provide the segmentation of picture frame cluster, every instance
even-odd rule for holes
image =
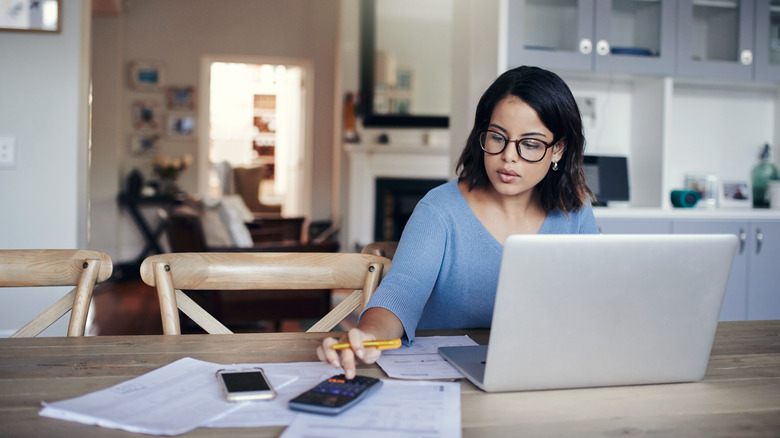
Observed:
[[[707,208],[748,208],[752,207],[752,189],[749,181],[737,179],[722,179],[712,175],[686,174],[685,183],[685,188],[699,193],[700,199],[696,206]]]
[[[128,72],[128,84],[133,96],[130,100],[131,110],[131,129],[130,150],[132,154],[141,155],[156,153],[160,139],[179,141],[192,141],[196,139],[196,90],[194,86],[186,85],[168,85],[167,80],[166,67],[164,63],[152,61],[136,61],[129,64]]]

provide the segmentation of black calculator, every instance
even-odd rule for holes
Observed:
[[[316,386],[290,400],[289,405],[291,409],[313,413],[334,415],[345,411],[380,388],[382,384],[381,380],[365,376],[356,376],[352,379],[346,379],[345,374],[340,374],[323,381]]]

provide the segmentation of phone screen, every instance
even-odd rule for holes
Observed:
[[[276,396],[275,392],[261,369],[247,369],[245,370],[219,370],[218,375],[224,389],[227,400],[232,401],[259,400],[272,399]]]
[[[270,388],[262,373],[258,371],[247,371],[245,372],[234,372],[221,374],[221,376],[224,381],[226,387],[229,392],[239,392],[262,391],[269,390]]]

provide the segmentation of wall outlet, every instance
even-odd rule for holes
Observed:
[[[16,138],[11,136],[0,136],[0,168],[7,167],[15,167]]]
[[[596,99],[592,97],[580,97],[576,98],[577,104],[583,118],[587,118],[596,119]]]

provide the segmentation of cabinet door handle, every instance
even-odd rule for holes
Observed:
[[[744,65],[751,65],[753,60],[752,50],[747,50],[743,50],[740,54],[740,62]]]
[[[756,237],[756,254],[759,254],[761,250],[762,242],[764,237],[762,232],[761,232],[760,228],[757,228]]]
[[[610,52],[610,47],[609,43],[605,40],[599,40],[596,46],[596,50],[599,55],[604,56],[608,55]]]
[[[739,249],[739,254],[743,254],[747,238],[747,234],[744,229],[740,228],[739,237],[740,244]]]
[[[592,51],[592,43],[590,39],[586,38],[585,38],[581,40],[579,45],[579,49],[581,53],[586,55],[591,53]]]

